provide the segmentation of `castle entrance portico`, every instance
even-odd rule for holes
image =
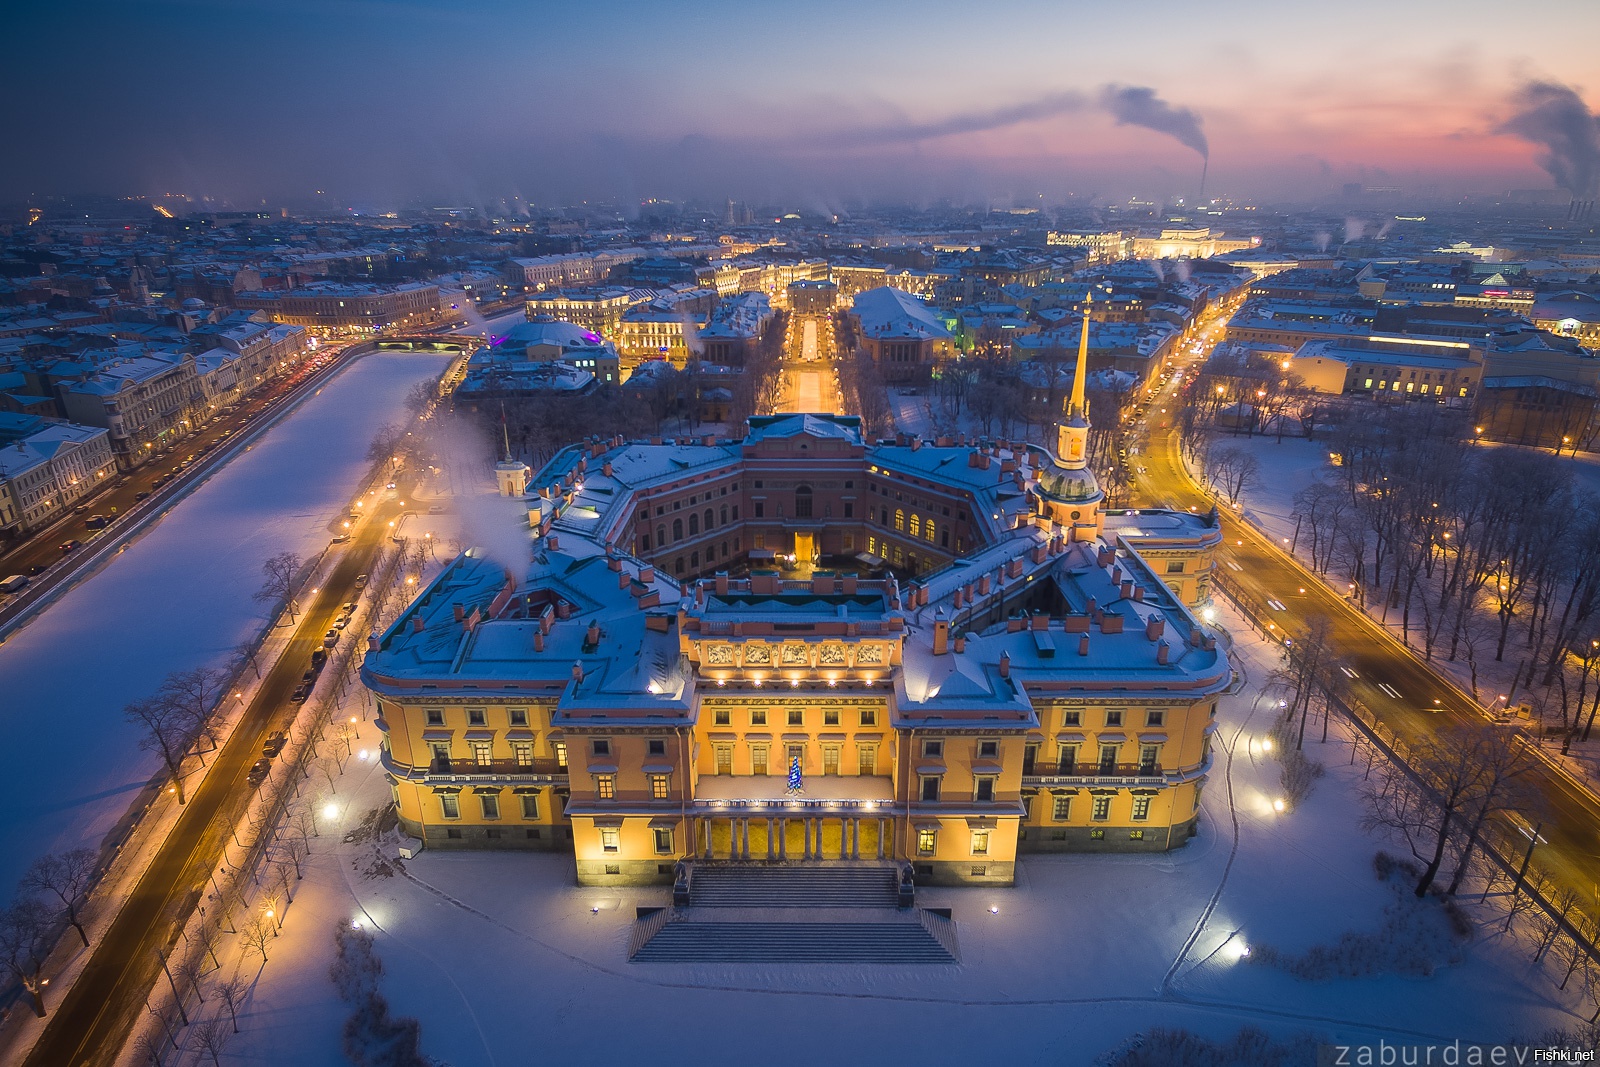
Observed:
[[[695,844],[694,855],[703,860],[794,862],[886,859],[892,850],[894,817],[891,780],[886,776],[827,776],[807,778],[804,792],[790,796],[783,776],[718,776],[701,778],[699,794],[691,806]]]

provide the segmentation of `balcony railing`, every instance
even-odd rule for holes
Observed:
[[[524,762],[513,759],[502,759],[480,762],[472,759],[436,758],[430,762],[426,769],[429,774],[454,775],[565,775],[568,768],[554,759],[536,759],[530,762]]]

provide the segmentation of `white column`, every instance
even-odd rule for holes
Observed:
[[[773,838],[774,828],[774,818],[768,817],[766,821],[767,825],[767,859],[770,863],[774,858],[774,842]]]
[[[860,860],[859,839],[859,830],[860,822],[859,818],[852,818],[850,821],[851,837],[851,845],[850,849],[851,859]]]
[[[885,858],[885,839],[886,835],[885,826],[885,821],[881,816],[878,820],[878,830],[877,857],[880,861]]]
[[[786,860],[787,822],[787,818],[778,818],[778,830],[779,834],[778,843],[778,858],[781,860]]]
[[[742,829],[742,859],[746,861],[750,859],[749,827],[750,819],[747,817],[740,820]]]
[[[808,860],[812,858],[812,831],[810,818],[803,818],[804,842],[804,852],[802,858]]]

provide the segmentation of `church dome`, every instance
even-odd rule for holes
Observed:
[[[1047,500],[1072,504],[1087,504],[1100,501],[1104,496],[1092,471],[1086,468],[1078,469],[1067,469],[1052,464],[1041,471],[1038,477],[1038,491]]]

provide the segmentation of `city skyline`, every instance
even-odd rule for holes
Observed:
[[[36,4],[11,16],[20,38],[48,45],[19,55],[5,76],[9,97],[33,101],[12,123],[21,150],[0,185],[0,200],[64,193],[208,197],[231,205],[327,203],[373,211],[431,202],[466,205],[736,198],[834,214],[869,201],[992,203],[1001,207],[1078,197],[1195,196],[1210,149],[1209,193],[1244,197],[1321,199],[1352,183],[1446,196],[1564,187],[1579,198],[1592,198],[1599,141],[1582,45],[1600,17],[1581,3],[1555,3],[1483,34],[1488,5],[1351,5],[1333,22],[1299,11],[1240,4],[1202,21],[1172,4],[1149,4],[1137,19],[1120,9],[1013,4],[976,19],[951,5],[861,10],[831,3],[789,12],[710,3],[685,14],[622,2],[573,9],[481,3],[447,12],[426,4],[91,4],[68,13]],[[62,79],[62,50],[70,44],[75,61]]]

